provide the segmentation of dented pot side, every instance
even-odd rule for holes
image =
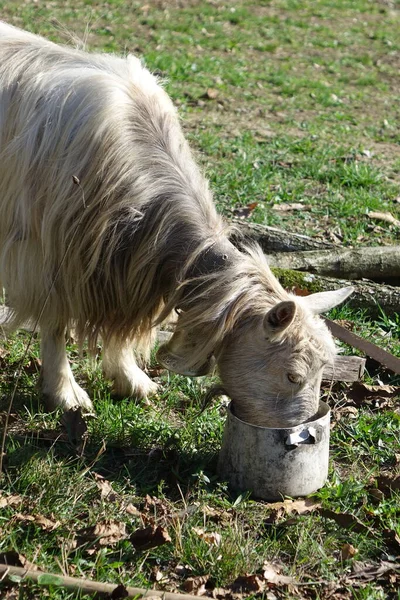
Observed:
[[[232,489],[239,492],[250,491],[256,497],[267,500],[278,500],[285,496],[305,496],[322,487],[326,481],[328,473],[329,457],[330,409],[322,400],[316,418],[311,421],[288,428],[266,428],[243,422],[232,413],[232,404],[228,408],[223,440],[218,462],[218,473],[221,478],[227,481]]]

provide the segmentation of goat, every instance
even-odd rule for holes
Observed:
[[[216,363],[225,391],[232,398],[237,416],[261,425],[284,426],[307,419],[316,412],[323,366],[335,353],[332,337],[317,314],[339,304],[352,292],[350,288],[298,298],[284,290],[270,270],[259,247],[237,250],[229,240],[229,231],[215,207],[209,185],[195,161],[181,128],[177,112],[163,87],[136,57],[89,53],[60,45],[0,22],[0,281],[12,310],[11,326],[17,327],[30,318],[37,322],[41,331],[42,387],[48,408],[80,406],[86,410],[93,408],[86,392],[76,383],[65,352],[65,332],[72,326],[80,343],[85,340],[93,351],[100,337],[103,345],[103,369],[118,395],[143,398],[154,393],[157,387],[139,367],[140,361],[146,360],[154,341],[155,327],[169,318],[173,311],[179,312],[172,339],[158,350],[158,360],[170,370],[190,376],[205,375]]]

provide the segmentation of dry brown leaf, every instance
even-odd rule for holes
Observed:
[[[135,548],[141,550],[146,550],[162,545],[166,543],[171,542],[171,538],[167,531],[164,527],[158,526],[153,526],[151,525],[145,528],[141,528],[132,533],[130,537],[130,541]]]
[[[363,579],[364,581],[368,581],[377,580],[390,571],[400,573],[400,565],[397,563],[386,561],[382,561],[378,564],[373,564],[363,563],[356,561],[353,564],[353,572],[347,578],[351,580],[358,579]]]
[[[279,516],[286,514],[296,513],[300,515],[308,513],[318,509],[321,507],[321,503],[309,498],[303,498],[305,499],[293,500],[288,499],[281,502],[272,503],[267,506],[273,511],[277,511],[281,514]]]
[[[380,489],[373,487],[372,488],[368,488],[368,492],[371,497],[373,502],[378,504],[384,500],[385,495]]]
[[[372,211],[368,213],[368,217],[373,220],[379,220],[387,222],[398,227],[400,226],[400,220],[394,217],[391,213],[387,212]]]
[[[21,554],[19,554],[19,560],[21,564],[21,566],[30,571],[38,571],[39,569],[39,567],[33,563],[29,561],[26,557]]]
[[[300,203],[281,203],[277,204],[273,204],[272,209],[278,212],[282,212],[299,211],[308,210],[311,206]]]
[[[204,575],[202,576],[196,576],[187,578],[183,584],[183,589],[187,592],[192,593],[197,595],[201,595],[205,593],[205,586],[209,579],[210,575]]]
[[[35,524],[39,525],[42,529],[48,531],[52,531],[59,527],[61,523],[59,522],[61,521],[53,521],[41,515],[37,515],[34,520]]]
[[[211,520],[217,523],[226,522],[231,522],[233,515],[225,509],[216,509],[207,505],[202,506],[202,511],[205,516]]]
[[[393,474],[389,473],[385,473],[377,477],[376,481],[377,483],[377,489],[381,491],[384,495],[390,495],[394,491],[400,491],[400,475]]]
[[[264,563],[263,568],[263,577],[265,581],[272,584],[281,585],[293,584],[295,582],[294,578],[290,576],[286,576],[279,573],[279,569],[271,563]]]
[[[205,96],[206,98],[211,99],[215,99],[217,98],[219,94],[218,90],[217,90],[213,88],[208,88],[206,93]]]
[[[22,497],[18,495],[16,495],[4,496],[0,494],[0,508],[2,508],[16,506],[22,503]]]
[[[141,514],[137,507],[136,507],[131,503],[129,503],[125,508],[125,512],[133,516],[139,517]]]
[[[348,543],[346,543],[342,546],[341,551],[341,557],[342,561],[344,561],[354,557],[357,553],[358,551],[355,547]]]
[[[349,513],[337,513],[329,509],[320,508],[318,511],[321,516],[334,520],[339,526],[346,529],[350,529],[359,533],[371,533],[371,529],[360,521],[357,517]]]
[[[252,574],[247,574],[243,576],[240,576],[233,582],[232,587],[233,591],[244,593],[249,593],[253,592],[257,593],[263,591],[265,587],[265,583],[260,576]]]
[[[126,527],[125,523],[112,520],[107,520],[103,521],[100,521],[94,526],[87,527],[77,532],[79,536],[79,545],[89,541],[95,542],[98,546],[111,546],[123,539],[127,538]],[[89,554],[90,550],[88,550]]]
[[[158,517],[162,516],[164,517],[170,515],[170,508],[165,502],[158,498],[152,497],[147,494],[145,497],[145,503],[143,509],[143,513],[150,513],[152,517]]]
[[[93,531],[93,535],[97,538],[100,545],[105,546],[112,545],[127,537],[126,531],[126,527],[125,523],[111,520],[97,523]]]
[[[40,359],[33,357],[24,365],[23,369],[26,374],[30,375],[34,374],[34,375],[40,372],[42,364]]]
[[[244,206],[240,206],[235,208],[233,211],[233,215],[239,218],[244,219],[249,217],[258,205],[258,202],[253,202]]]
[[[369,403],[376,407],[382,408],[388,405],[395,399],[400,396],[400,386],[386,385],[371,385],[359,382],[355,382],[349,389],[347,393],[348,398],[352,400],[356,406],[360,406],[365,403]]]
[[[129,593],[127,589],[123,584],[119,584],[111,593],[109,596],[111,600],[121,600],[121,599],[129,597]]]
[[[68,437],[71,443],[79,447],[83,446],[85,440],[87,435],[87,425],[82,414],[82,410],[79,406],[78,408],[73,408],[65,412],[61,418],[61,422],[67,430]]]
[[[0,552],[0,563],[3,564],[13,566],[19,566],[19,567],[23,566],[21,562],[21,555],[17,552],[14,550],[9,550],[5,552]]]
[[[219,533],[215,532],[205,532],[202,528],[194,527],[191,529],[205,542],[209,545],[213,545],[216,546],[220,545],[221,541],[221,536]]]
[[[60,526],[60,521],[53,521],[47,518],[42,515],[33,515],[18,513],[14,514],[14,518],[18,521],[26,523],[33,523],[41,528],[46,531],[52,531]]]
[[[118,497],[115,491],[114,491],[110,482],[100,475],[96,473],[93,474],[95,478],[97,487],[100,491],[101,498],[109,500],[110,502],[114,502]]]
[[[396,532],[394,529],[383,529],[382,531],[383,539],[385,543],[391,550],[392,551],[400,555],[400,537]]]

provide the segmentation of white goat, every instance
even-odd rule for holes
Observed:
[[[323,322],[315,315],[343,301],[352,291],[347,289],[298,299],[284,291],[272,274],[259,248],[240,252],[227,240],[227,229],[215,209],[208,184],[193,159],[170,98],[137,58],[87,53],[59,45],[0,22],[0,280],[13,311],[14,327],[31,318],[39,322],[42,341],[42,386],[49,407],[92,407],[88,396],[75,381],[65,351],[65,331],[70,327],[93,349],[100,335],[103,343],[103,368],[119,395],[144,397],[155,392],[156,386],[138,366],[135,357],[147,357],[152,344],[154,328],[175,309],[180,313],[172,340],[158,351],[159,360],[173,371],[194,376],[208,372],[215,358],[224,387],[233,400],[237,416],[268,425],[290,424],[311,417],[317,409],[322,367],[334,354],[334,343]]]

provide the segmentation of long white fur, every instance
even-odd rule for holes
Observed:
[[[219,361],[223,382],[238,399],[239,413],[243,397],[246,405],[243,414],[270,412],[303,416],[314,410],[318,391],[312,390],[312,403],[296,392],[292,397],[301,399],[291,409],[275,408],[277,396],[288,393],[287,381],[276,395],[276,385],[270,385],[271,372],[261,368],[277,347],[286,352],[289,368],[313,374],[318,390],[322,358],[331,356],[334,346],[326,329],[303,303],[295,306],[291,320],[270,339],[265,334],[265,316],[277,304],[291,299],[274,277],[259,250],[236,252],[226,238],[227,229],[214,207],[208,183],[200,171],[184,138],[175,108],[156,78],[136,58],[90,53],[58,45],[0,22],[0,283],[13,310],[13,326],[30,319],[39,319],[42,337],[43,389],[50,407],[92,406],[86,393],[75,382],[65,354],[64,333],[69,326],[94,349],[100,335],[104,344],[104,370],[120,394],[143,397],[154,392],[156,386],[136,365],[135,354],[146,357],[154,341],[154,325],[166,319],[173,308],[181,308],[175,340],[163,353],[167,363],[172,355],[178,370],[199,373],[199,366],[213,353]],[[260,341],[248,333],[256,328]],[[238,363],[247,364],[245,374]]]

